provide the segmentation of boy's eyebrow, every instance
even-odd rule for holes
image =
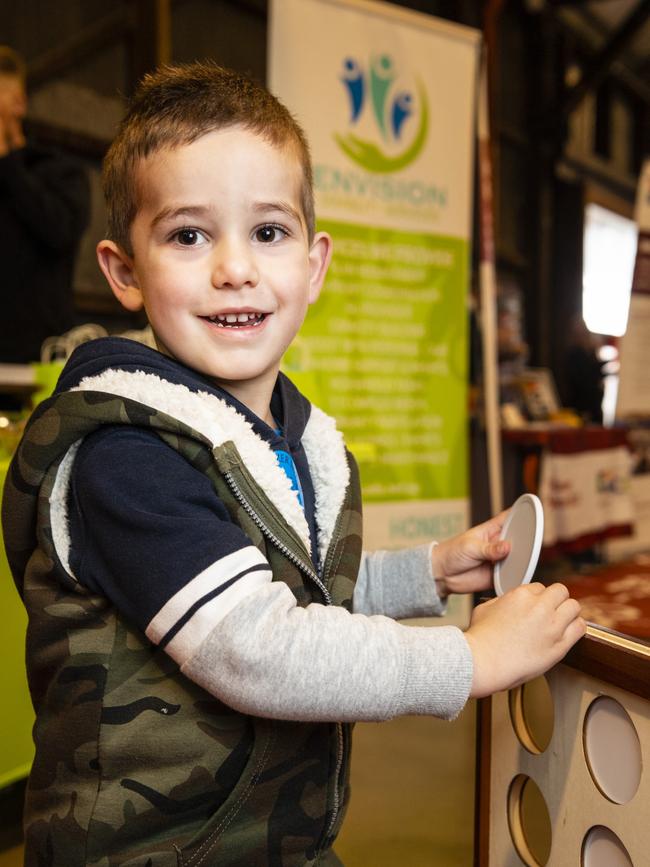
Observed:
[[[210,210],[209,206],[198,205],[196,206],[184,205],[175,208],[167,207],[160,210],[153,219],[151,225],[154,227],[162,222],[174,220],[181,216],[196,217],[204,217]]]
[[[203,205],[182,205],[177,207],[166,207],[161,209],[154,217],[151,224],[152,228],[165,221],[172,221],[180,217],[204,217],[212,210],[209,206]],[[302,224],[302,219],[300,211],[287,202],[278,201],[274,202],[262,202],[256,203],[253,207],[254,211],[261,213],[272,211],[279,211],[286,214],[290,218]]]
[[[279,211],[285,214],[290,218],[302,223],[301,213],[289,203],[280,201],[274,202],[262,202],[254,204],[254,210],[261,213],[271,211]]]

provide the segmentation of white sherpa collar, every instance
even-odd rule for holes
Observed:
[[[316,407],[312,406],[311,413],[302,438],[302,442],[308,461],[315,494],[316,516],[318,531],[319,560],[323,563],[331,540],[336,520],[342,507],[350,479],[350,471],[342,435],[336,428],[335,420]]]
[[[286,475],[279,466],[270,446],[256,434],[248,421],[224,400],[206,392],[192,392],[186,386],[170,382],[150,373],[109,369],[96,376],[84,378],[73,391],[97,391],[133,400],[181,421],[206,437],[214,447],[230,440],[235,444],[243,461],[263,491],[304,543],[307,550],[311,551],[308,526],[302,509]],[[349,471],[342,436],[336,429],[334,421],[315,407],[312,412],[303,437],[303,443],[308,460],[315,492],[319,550],[321,558],[325,556],[349,481]]]

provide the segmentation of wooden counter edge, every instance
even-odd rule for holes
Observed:
[[[592,624],[588,624],[587,633],[569,652],[561,663],[646,699],[650,699],[650,646],[629,636]]]

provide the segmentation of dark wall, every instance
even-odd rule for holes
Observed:
[[[216,59],[219,63],[250,75],[262,82],[266,80],[266,38],[267,20],[266,3],[236,3],[225,0],[181,0],[172,5],[172,57],[174,61],[187,62],[197,59],[210,58]]]

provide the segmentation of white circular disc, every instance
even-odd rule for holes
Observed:
[[[585,867],[634,867],[629,854],[619,838],[608,828],[600,826],[595,826],[590,829],[583,842],[582,859],[581,864]]]
[[[640,784],[643,771],[643,764],[640,740],[635,725],[624,707],[613,698],[601,695],[592,702],[585,714],[583,740],[585,753],[589,770],[594,781],[605,797],[617,804],[626,804],[634,797]]]
[[[542,544],[544,520],[542,503],[536,495],[527,493],[519,497],[513,505],[503,527],[500,538],[511,542],[511,550],[507,557],[494,565],[494,584],[497,595],[501,596],[509,590],[521,584],[530,582],[535,572]]]

